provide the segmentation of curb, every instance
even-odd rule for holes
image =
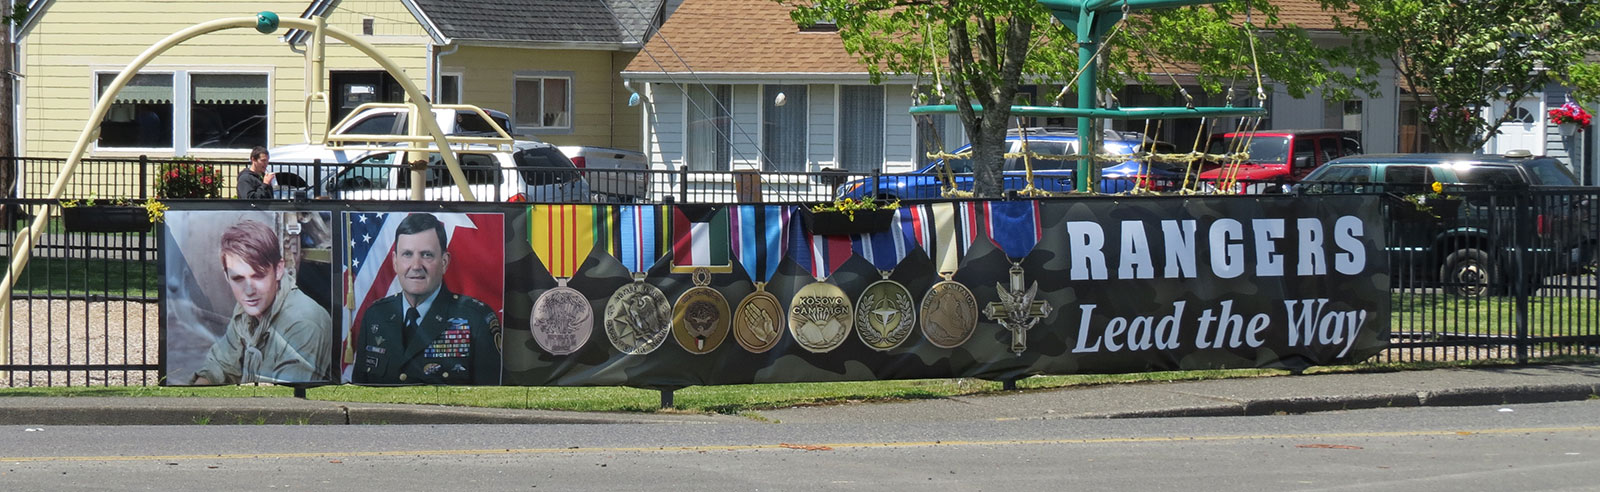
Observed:
[[[1299,414],[1319,412],[1382,408],[1468,406],[1539,403],[1588,400],[1600,396],[1600,385],[1580,384],[1557,384],[1540,386],[1460,388],[1432,392],[1400,393],[1369,395],[1327,396],[1251,400],[1235,403],[1082,415],[1077,418],[1104,418],[1108,419],[1135,418],[1252,416],[1282,414]]]

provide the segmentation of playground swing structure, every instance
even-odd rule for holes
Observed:
[[[1016,118],[1020,151],[1004,153],[1004,158],[1022,160],[1024,187],[1016,192],[1018,196],[1037,197],[1095,193],[1101,176],[1095,163],[1136,161],[1139,168],[1131,188],[1117,195],[1153,194],[1152,166],[1156,164],[1181,164],[1185,172],[1177,193],[1187,195],[1209,192],[1233,194],[1240,190],[1238,179],[1240,169],[1249,159],[1248,148],[1265,115],[1266,95],[1256,55],[1250,11],[1242,28],[1248,44],[1256,87],[1255,106],[1233,107],[1233,87],[1229,88],[1225,106],[1199,107],[1158,57],[1151,57],[1133,29],[1124,29],[1127,16],[1137,9],[1167,8],[1215,3],[1207,0],[1039,0],[1055,18],[1074,30],[1079,41],[1079,65],[1072,79],[1063,87],[1060,101],[1075,84],[1078,95],[1078,107],[1011,105],[1011,117]],[[1183,107],[1101,107],[1096,97],[1096,65],[1105,47],[1121,32],[1128,32],[1147,59],[1157,62],[1187,102]],[[1047,155],[1031,151],[1028,144],[1027,131],[1022,128],[1021,117],[1073,117],[1077,118],[1078,153],[1066,155]],[[1159,135],[1165,119],[1200,118],[1200,128],[1189,153],[1157,153],[1151,135]],[[1096,152],[1104,146],[1098,120],[1140,120],[1145,121],[1141,139],[1132,154]],[[1065,194],[1034,187],[1034,160],[1076,161],[1074,190]],[[935,170],[941,185],[941,195],[948,198],[971,198],[972,191],[959,189],[949,162],[953,159],[971,159],[971,151],[951,153],[943,149],[943,138],[935,133],[930,138],[937,151],[925,154],[943,163]],[[1207,153],[1209,136],[1219,120],[1237,117],[1235,127],[1245,137],[1231,139],[1222,154]],[[923,105],[911,108],[910,113],[918,119],[959,112],[954,104]],[[1206,162],[1221,164],[1218,177],[1204,189],[1198,175]],[[935,93],[942,101],[945,95],[935,56]],[[1150,132],[1153,121],[1156,133]]]

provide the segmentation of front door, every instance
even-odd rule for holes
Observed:
[[[1490,146],[1494,153],[1503,154],[1511,150],[1526,150],[1535,155],[1545,154],[1543,127],[1543,114],[1540,99],[1531,97],[1523,99],[1510,109],[1511,119],[1499,125],[1499,133],[1493,138]],[[1496,103],[1494,117],[1499,117],[1505,109],[1504,103]]]

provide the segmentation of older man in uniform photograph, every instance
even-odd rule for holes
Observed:
[[[356,383],[385,384],[428,384],[495,385],[500,383],[501,360],[500,345],[501,324],[494,310],[479,300],[449,291],[443,282],[450,260],[445,225],[429,213],[414,213],[403,219],[396,230],[393,253],[393,267],[401,292],[378,300],[367,309],[360,322],[352,379]]]
[[[223,337],[214,343],[200,369],[195,373],[194,384],[232,384],[256,382],[321,382],[329,380],[332,356],[332,321],[328,311],[296,287],[294,277],[287,274],[278,236],[270,226],[254,220],[244,220],[230,227],[221,235],[220,248],[223,271],[236,304]]]

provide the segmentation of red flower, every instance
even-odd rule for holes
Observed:
[[[212,183],[212,178],[208,176],[201,179],[202,183],[206,184],[208,185]]]

